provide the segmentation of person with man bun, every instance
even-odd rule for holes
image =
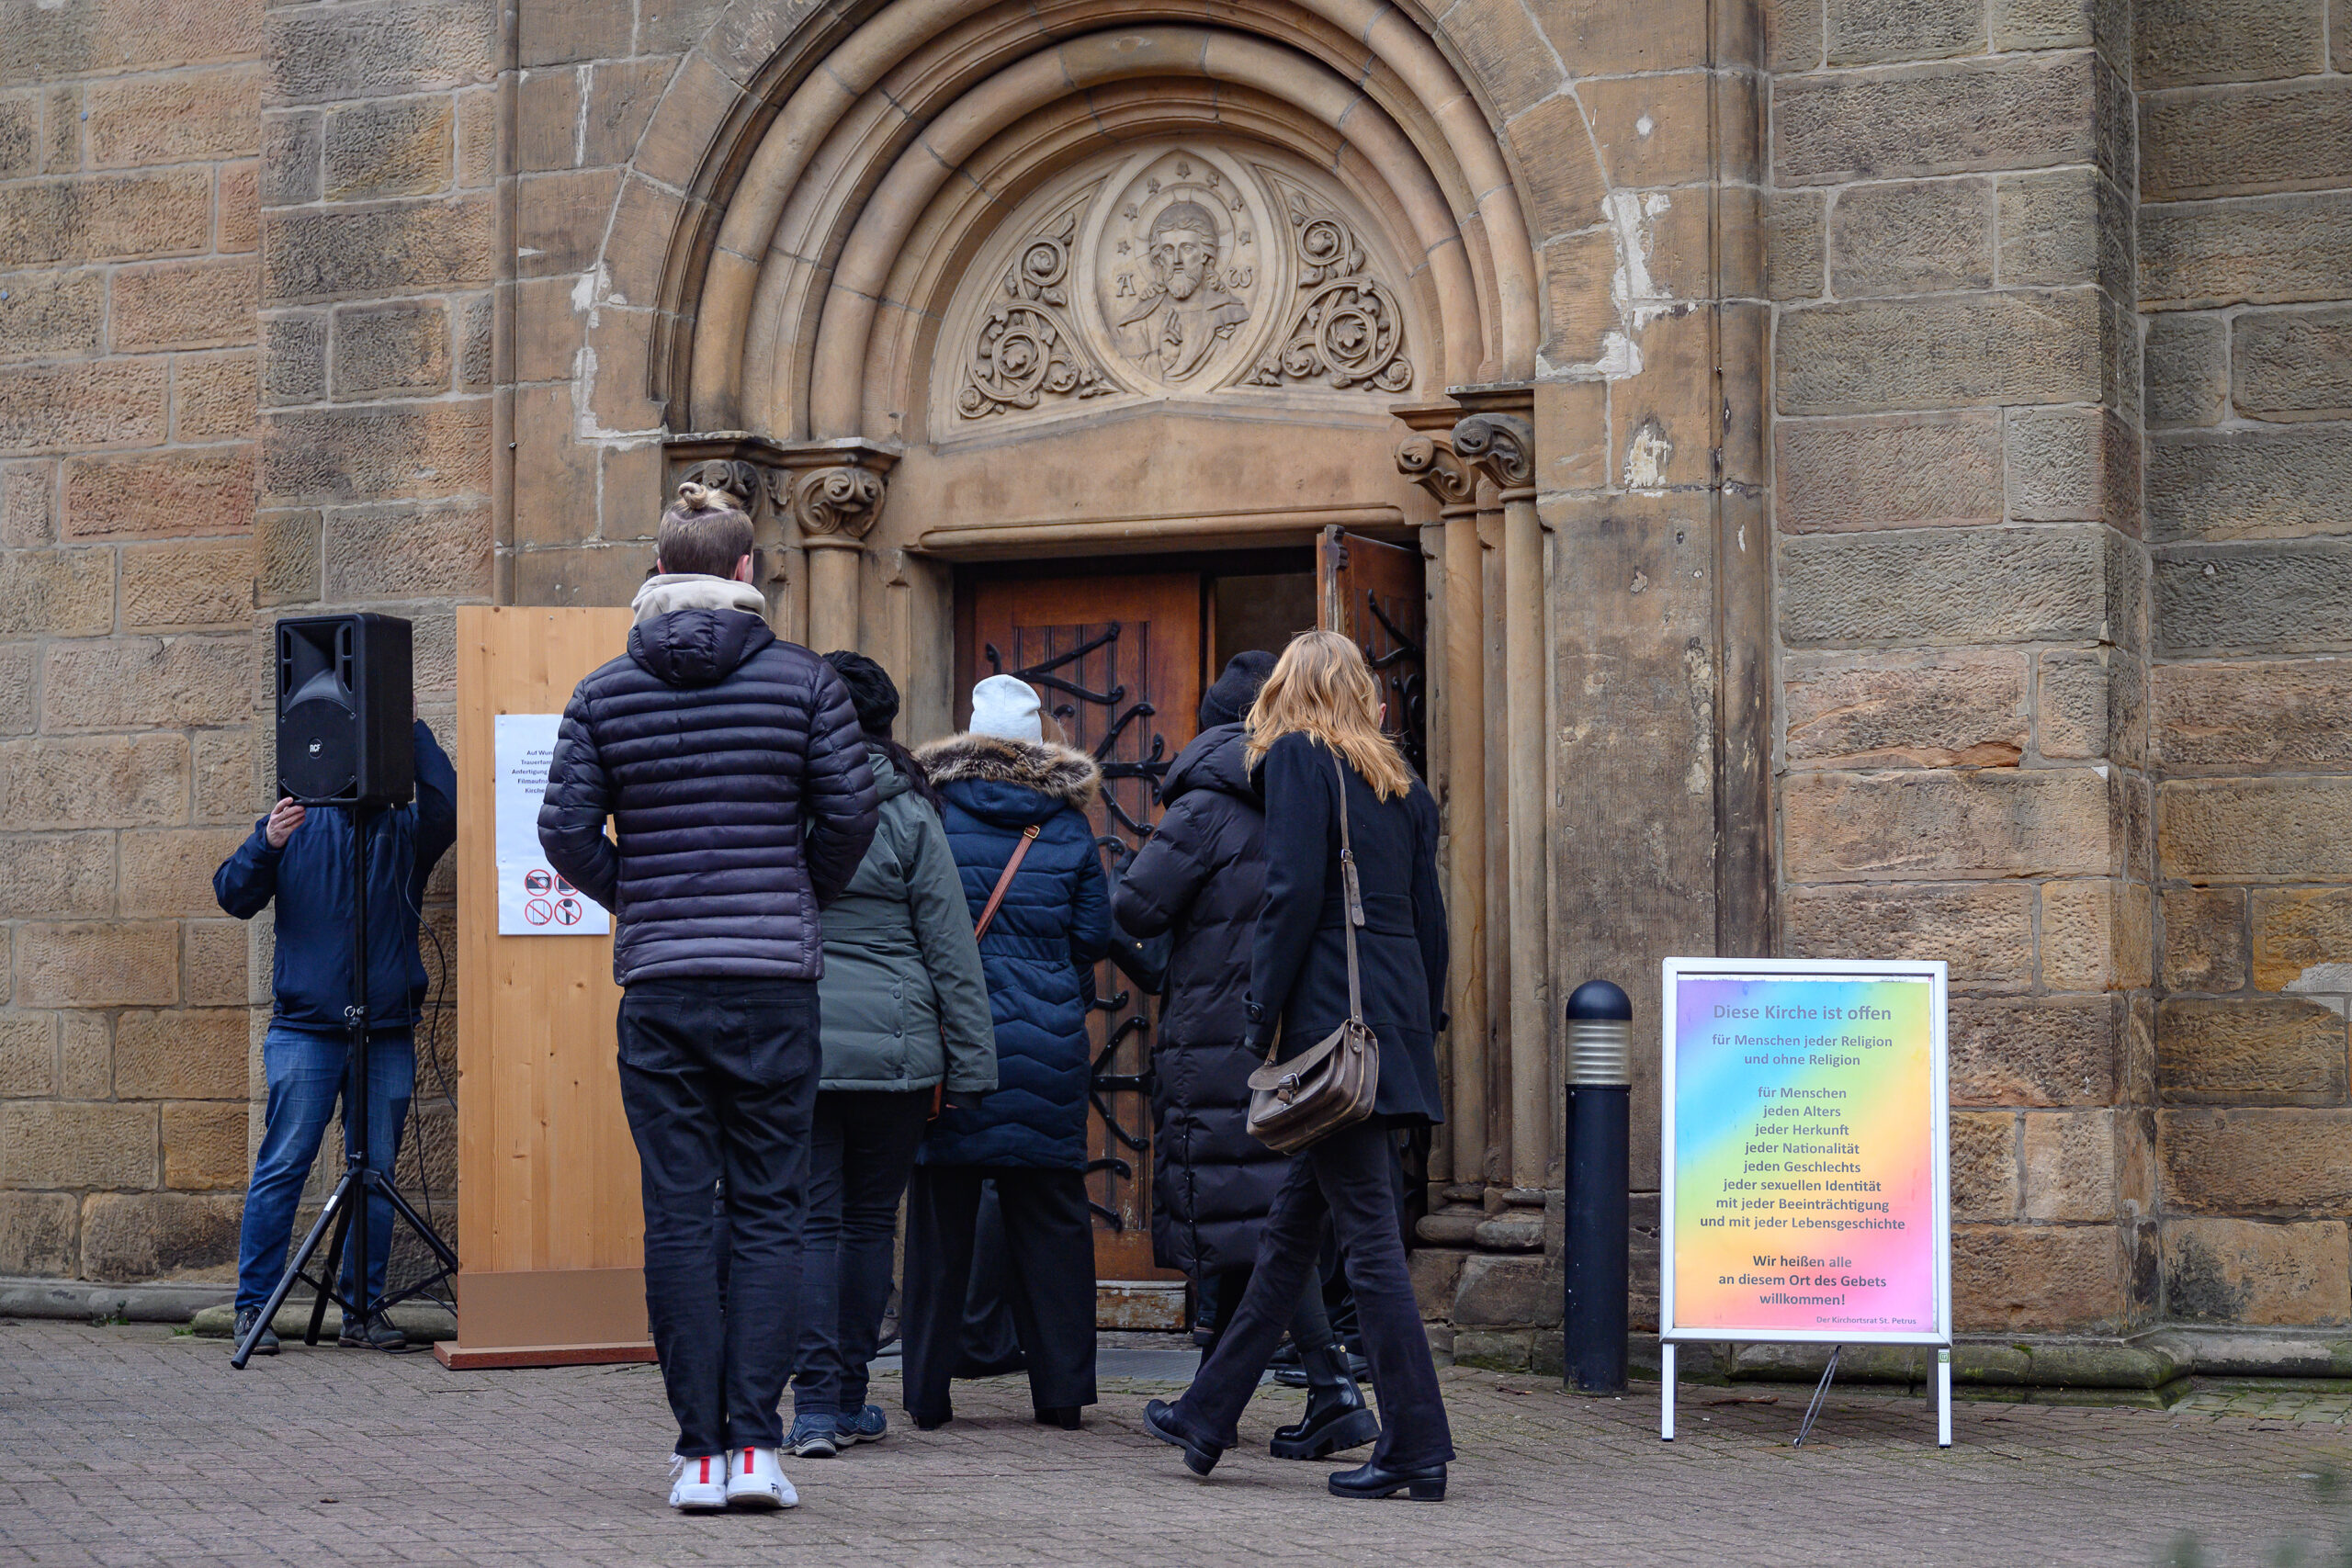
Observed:
[[[849,688],[830,665],[771,631],[752,573],[752,523],[729,492],[689,480],[660,523],[655,574],[638,591],[627,651],[582,680],[564,712],[538,823],[549,864],[614,914],[620,1091],[641,1164],[647,1315],[677,1427],[670,1504],[682,1511],[792,1507],[798,1496],[781,1471],[779,1401],[793,1353],[813,1112],[818,1086],[821,909],[846,890],[876,830],[877,796],[868,748]],[[712,1200],[724,1179],[724,1228]]]

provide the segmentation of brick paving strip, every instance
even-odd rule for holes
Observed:
[[[242,1375],[229,1371],[223,1344],[153,1327],[0,1322],[0,1563],[220,1565],[298,1561],[510,1565],[581,1563],[1177,1564],[1275,1562],[1913,1564],[2223,1564],[2328,1561],[2352,1526],[2352,1436],[2330,1395],[2204,1393],[2170,1412],[1962,1403],[1951,1452],[1934,1450],[1929,1407],[1907,1396],[1834,1395],[1813,1444],[1789,1449],[1804,1392],[1688,1390],[1684,1438],[1668,1449],[1655,1439],[1655,1389],[1616,1402],[1574,1398],[1550,1381],[1450,1369],[1442,1373],[1461,1454],[1446,1506],[1345,1505],[1322,1494],[1325,1466],[1271,1461],[1261,1444],[1303,1396],[1268,1388],[1244,1418],[1244,1442],[1204,1484],[1139,1427],[1141,1402],[1168,1385],[1112,1381],[1080,1434],[1034,1427],[1019,1379],[957,1385],[957,1421],[933,1435],[899,1428],[895,1378],[875,1385],[895,1423],[890,1438],[835,1461],[790,1463],[805,1506],[777,1517],[677,1518],[662,1502],[668,1426],[656,1373],[644,1366],[451,1374],[426,1357],[295,1348]]]

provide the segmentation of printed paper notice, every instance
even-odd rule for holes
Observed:
[[[537,823],[560,717],[558,714],[502,714],[494,718],[495,813],[499,923],[499,935],[608,935],[610,928],[608,912],[572,887],[547,863],[537,833]]]
[[[1942,1330],[1939,1281],[1944,1234],[1940,1166],[1939,1008],[1929,976],[1844,973],[1712,974],[1671,973],[1670,1203],[1671,1329],[1721,1331],[1724,1337],[1920,1338]]]

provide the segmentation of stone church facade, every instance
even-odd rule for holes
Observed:
[[[1624,983],[1649,1040],[1667,953],[1946,958],[1952,970],[1954,1295],[1962,1332],[2098,1341],[2171,1325],[2326,1328],[2352,1325],[2352,12],[2335,0],[0,0],[0,1276],[128,1281],[223,1275],[255,1130],[270,933],[220,918],[208,879],[270,795],[268,626],[282,614],[376,607],[416,622],[421,713],[450,732],[457,604],[626,604],[668,487],[703,464],[754,492],[763,585],[785,636],[871,651],[908,687],[907,736],[945,731],[1003,584],[1048,580],[1079,624],[1118,573],[1293,575],[1329,527],[1407,548],[1420,577],[1424,768],[1445,805],[1455,942],[1451,1121],[1430,1151],[1417,1269],[1429,1315],[1465,1359],[1541,1366],[1558,1354],[1560,1002],[1585,977]],[[1652,1216],[1642,1294],[1655,1321],[1656,1053],[1637,1049],[1635,1213]],[[447,1190],[453,1120],[424,1073],[421,1178]]]

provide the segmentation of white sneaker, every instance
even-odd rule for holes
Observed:
[[[724,1487],[726,1505],[731,1508],[768,1510],[795,1508],[799,1502],[797,1492],[781,1470],[776,1449],[748,1447],[732,1451],[728,1457],[728,1472]]]
[[[718,1512],[728,1506],[729,1491],[726,1472],[729,1461],[727,1455],[711,1455],[691,1459],[673,1454],[671,1463],[673,1484],[668,1500],[672,1507],[683,1512]]]

